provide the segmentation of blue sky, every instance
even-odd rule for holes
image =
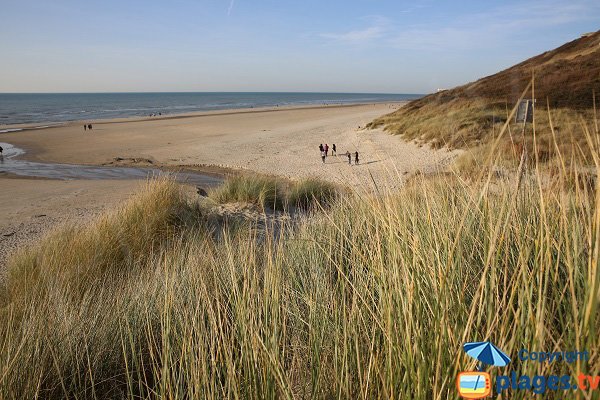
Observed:
[[[444,1],[332,0],[304,0],[300,1],[248,0],[119,0],[0,0],[0,92],[197,91],[323,91],[346,92],[424,93],[461,84],[491,74],[525,59],[579,37],[581,33],[600,29],[600,0]]]

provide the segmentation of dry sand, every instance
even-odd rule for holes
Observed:
[[[152,119],[96,121],[92,131],[84,132],[81,122],[49,128],[2,134],[0,139],[26,150],[26,159],[35,161],[103,165],[130,165],[149,161],[158,166],[213,165],[279,175],[291,178],[316,177],[350,185],[371,187],[373,179],[380,185],[398,188],[406,177],[418,170],[429,171],[449,162],[456,154],[445,150],[436,151],[408,142],[379,130],[367,130],[363,127],[372,120],[397,108],[400,104],[372,104],[340,107],[316,107],[231,111]],[[0,176],[0,203],[3,213],[0,223],[0,247],[11,248],[24,236],[34,238],[59,221],[72,218],[85,218],[119,202],[133,192],[139,181],[54,181],[30,179],[10,179]],[[328,157],[326,164],[322,164],[318,148],[320,143],[337,144],[338,157]],[[361,164],[349,166],[343,152],[360,152]]]
[[[46,129],[3,134],[1,139],[27,150],[26,158],[31,160],[100,165],[112,164],[123,165],[150,160],[156,165],[166,166],[181,165],[215,165],[225,167],[246,169],[293,178],[313,176],[338,182],[353,184],[370,180],[371,174],[378,180],[397,186],[404,174],[433,168],[455,156],[444,150],[436,151],[407,142],[378,130],[367,130],[363,127],[375,118],[392,111],[398,104],[372,104],[354,106],[277,109],[199,114],[195,116],[95,123],[93,131],[84,132],[81,123]],[[318,147],[319,143],[337,144],[338,157],[329,157],[325,166],[321,162]],[[343,153],[356,151],[360,153],[361,165],[349,167]]]

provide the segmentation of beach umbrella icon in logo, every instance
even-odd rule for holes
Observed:
[[[466,353],[473,358],[484,364],[501,367],[505,366],[510,362],[510,358],[496,346],[487,340],[486,342],[469,342],[464,344],[463,348]]]
[[[461,372],[457,377],[457,385],[459,393],[463,398],[470,399],[479,399],[487,397],[490,393],[491,389],[491,379],[489,374],[483,370],[483,364],[497,366],[505,366],[510,362],[510,358],[503,352],[489,341],[485,342],[470,342],[463,345],[464,351],[471,357],[479,361],[477,369],[478,372]]]

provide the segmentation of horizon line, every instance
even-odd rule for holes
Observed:
[[[356,92],[334,91],[101,91],[79,92],[28,92],[0,92],[0,95],[11,94],[159,94],[172,93],[176,94],[193,93],[203,93],[207,94],[226,93],[235,94],[239,93],[252,94],[361,94],[384,95],[423,95],[428,93],[406,93],[384,92]]]

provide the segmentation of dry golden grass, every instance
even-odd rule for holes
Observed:
[[[61,229],[11,260],[8,285],[0,305],[0,398],[219,398],[341,398],[434,399],[456,398],[456,373],[474,368],[476,363],[462,352],[463,342],[491,340],[514,359],[506,368],[491,370],[492,374],[549,375],[597,374],[600,369],[600,189],[581,177],[597,176],[600,169],[600,133],[596,125],[582,124],[588,150],[568,153],[583,159],[567,162],[558,145],[551,170],[537,158],[517,176],[495,176],[496,162],[502,158],[500,136],[489,150],[488,163],[468,181],[456,173],[433,177],[417,176],[399,192],[387,192],[381,187],[377,197],[352,192],[328,201],[328,209],[277,226],[251,221],[234,229],[209,223],[206,208],[186,199],[172,181],[151,182],[145,191],[118,210],[88,225]],[[520,362],[515,355],[523,348],[537,351],[588,350],[590,362],[550,363]],[[318,191],[329,186],[310,182],[301,185],[299,199],[319,199]],[[508,392],[511,399],[530,399],[533,393],[525,390]],[[564,391],[547,392],[546,398],[564,398]],[[580,398],[593,399],[597,393],[582,391]],[[593,169],[587,167],[586,153],[592,156]]]
[[[454,378],[458,372],[475,366],[461,351],[462,343],[469,340],[491,340],[513,357],[522,348],[543,350],[586,349],[593,356],[588,364],[558,364],[512,363],[502,374],[597,373],[599,368],[600,284],[597,255],[600,248],[600,193],[585,185],[549,191],[533,169],[517,191],[512,180],[466,185],[459,176],[414,179],[404,190],[375,197],[349,195],[337,200],[326,213],[316,214],[275,234],[260,235],[252,228],[229,231],[225,226],[221,235],[210,235],[200,209],[185,202],[173,182],[156,182],[120,210],[89,225],[60,230],[11,261],[9,294],[0,307],[0,394],[2,398],[396,398],[455,398]],[[511,398],[530,398],[529,391],[512,392]],[[570,178],[559,171],[560,180]]]
[[[339,194],[341,188],[331,183],[312,178],[305,179],[298,181],[290,181],[279,178],[260,175],[246,175],[228,178],[223,185],[211,191],[209,195],[214,201],[221,204],[234,202],[251,203],[272,210],[286,210],[290,207],[305,210],[322,207],[332,203]]]
[[[137,265],[144,263],[154,248],[169,241],[176,231],[177,221],[186,205],[183,194],[177,184],[167,179],[163,179],[149,184],[124,206],[112,213],[108,213],[83,228],[76,226],[67,226],[49,236],[38,245],[27,249],[15,258],[9,272],[7,289],[10,296],[14,298],[29,294],[37,288],[47,288],[47,279],[60,279],[62,285],[75,296],[79,297],[91,283],[100,277],[109,281],[119,280],[120,273],[128,273],[123,268],[128,264],[132,269]]]
[[[475,146],[488,141],[494,129],[499,129],[505,122],[509,111],[497,104],[491,105],[484,101],[470,101],[456,100],[442,103],[431,102],[418,107],[411,103],[390,114],[373,121],[368,127],[384,126],[389,133],[401,135],[407,140],[415,140],[419,142],[428,143],[434,148],[438,148],[446,146],[450,148],[463,148]]]

